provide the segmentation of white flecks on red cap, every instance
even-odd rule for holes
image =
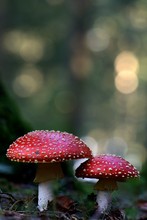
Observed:
[[[13,161],[21,162],[40,163],[57,162],[61,162],[65,160],[67,160],[79,158],[90,158],[92,155],[90,150],[86,144],[80,139],[72,134],[70,134],[66,132],[55,131],[41,130],[37,130],[28,133],[23,136],[19,138],[14,142],[12,143],[7,151],[7,157]]]
[[[127,161],[121,157],[119,156],[107,154],[103,154],[91,158],[81,164],[76,170],[75,176],[76,175],[77,177],[88,178],[86,177],[92,178],[106,179],[104,178],[114,179],[120,181],[122,181],[128,178],[132,178],[139,177],[139,173],[135,167]]]

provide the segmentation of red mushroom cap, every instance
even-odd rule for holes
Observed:
[[[119,156],[107,154],[102,154],[89,159],[81,164],[76,170],[76,174],[75,172],[76,177],[88,178],[109,179],[107,178],[112,179],[118,181],[123,181],[127,179],[128,178],[134,178],[139,176],[139,173],[135,167],[127,161],[121,157]]]
[[[66,132],[53,131],[43,130],[38,130],[27,133],[23,136],[19,138],[14,142],[12,143],[7,151],[7,157],[13,161],[21,162],[40,163],[57,162],[61,162],[65,160],[69,160],[79,158],[88,158],[92,156],[90,150],[85,143],[76,136],[73,135]]]

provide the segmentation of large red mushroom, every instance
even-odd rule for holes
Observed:
[[[76,177],[89,178],[94,178],[99,179],[99,180],[94,187],[94,189],[98,191],[97,196],[98,209],[96,213],[98,215],[99,215],[107,209],[108,204],[110,197],[109,192],[110,192],[117,189],[117,182],[123,182],[131,178],[135,178],[139,177],[139,173],[135,167],[127,161],[121,157],[119,156],[107,154],[103,154],[91,158],[82,163],[78,168],[77,168],[75,173]]]
[[[23,136],[18,138],[17,140],[12,143],[7,151],[7,157],[12,161],[28,163],[37,163],[38,165],[36,176],[34,182],[39,183],[38,190],[38,208],[41,212],[47,209],[48,202],[53,199],[53,195],[51,185],[51,180],[62,178],[64,176],[62,170],[60,163],[64,161],[69,160],[83,158],[89,158],[92,156],[90,150],[84,142],[76,136],[73,135],[66,132],[53,131],[43,130],[38,130],[27,133]]]

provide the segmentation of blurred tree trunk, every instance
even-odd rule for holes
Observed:
[[[90,55],[89,51],[86,46],[85,41],[85,35],[89,27],[89,24],[91,24],[91,19],[90,11],[92,7],[91,4],[92,2],[89,0],[77,0],[73,1],[70,1],[70,5],[69,6],[71,13],[72,20],[71,29],[71,33],[69,34],[68,43],[67,56],[68,54],[67,60],[68,58],[68,67],[70,78],[70,82],[71,88],[76,98],[74,110],[73,110],[70,121],[71,125],[71,132],[78,135],[80,132],[80,130],[82,122],[82,114],[84,110],[83,107],[84,90],[86,81],[87,81],[87,76],[89,69],[85,67],[87,67],[86,63],[87,59],[89,62]]]
[[[71,14],[72,19],[71,26],[71,30],[68,36],[67,42],[65,42],[65,50],[67,55],[66,58],[65,62],[67,65],[67,67],[69,75],[69,80],[70,88],[73,93],[75,97],[75,103],[71,116],[70,114],[69,123],[69,132],[73,133],[75,135],[81,135],[82,119],[82,115],[85,110],[84,111],[83,101],[85,88],[85,84],[88,80],[87,75],[89,70],[86,67],[86,61],[89,60],[90,55],[85,43],[85,35],[89,27],[91,15],[90,16],[91,2],[90,0],[76,0],[74,1],[70,1],[69,4],[69,10]],[[62,166],[65,173],[65,175],[72,175],[72,172],[71,167],[67,166],[67,165],[66,161]]]

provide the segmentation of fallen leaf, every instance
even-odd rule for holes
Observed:
[[[73,210],[76,204],[72,199],[66,196],[60,196],[56,197],[55,201],[58,208],[63,210],[66,211]]]

